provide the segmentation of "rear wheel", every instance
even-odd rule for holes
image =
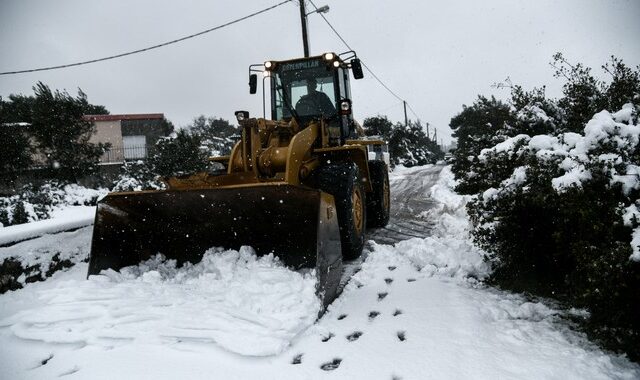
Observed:
[[[361,255],[365,239],[366,207],[365,193],[362,188],[360,181],[360,174],[357,166],[352,163],[334,163],[324,165],[316,170],[317,185],[320,189],[334,196],[339,226],[343,257],[349,260],[357,258]]]
[[[388,224],[390,213],[390,193],[388,173],[388,167],[384,161],[377,160],[368,162],[372,188],[372,192],[368,193],[367,202],[367,227],[371,228],[384,227]]]

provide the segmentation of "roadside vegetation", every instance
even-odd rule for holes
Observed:
[[[538,296],[555,298],[570,307],[585,309],[587,313],[578,321],[581,328],[607,348],[626,352],[632,360],[640,360],[640,253],[640,119],[640,67],[633,68],[614,57],[602,66],[602,79],[590,68],[578,63],[571,63],[560,54],[555,54],[551,63],[557,78],[563,81],[563,96],[558,99],[547,98],[544,87],[528,90],[509,81],[498,86],[510,89],[512,98],[505,102],[481,96],[452,119],[450,125],[459,144],[453,154],[452,170],[458,181],[457,192],[476,196],[467,209],[474,224],[473,238],[476,244],[489,254],[486,258],[493,268],[489,281],[501,287]]]

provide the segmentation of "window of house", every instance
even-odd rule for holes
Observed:
[[[131,136],[123,136],[124,159],[137,159],[146,158],[147,147],[146,146],[146,136],[142,135],[135,135]]]

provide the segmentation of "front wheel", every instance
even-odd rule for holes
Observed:
[[[324,165],[316,170],[317,185],[320,189],[334,196],[339,226],[343,258],[350,260],[358,258],[361,254],[364,246],[366,217],[366,202],[365,193],[361,186],[359,169],[354,163],[333,163]]]
[[[377,160],[373,160],[368,162],[372,189],[367,198],[367,227],[374,228],[384,227],[388,224],[390,216],[390,192],[388,172],[388,167],[384,161]]]

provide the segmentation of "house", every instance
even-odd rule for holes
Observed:
[[[127,160],[146,159],[158,140],[169,133],[166,120],[161,112],[152,114],[131,114],[109,115],[85,115],[83,119],[93,122],[95,130],[89,141],[93,143],[107,143],[111,146],[103,155],[99,162],[103,164],[119,164]]]

